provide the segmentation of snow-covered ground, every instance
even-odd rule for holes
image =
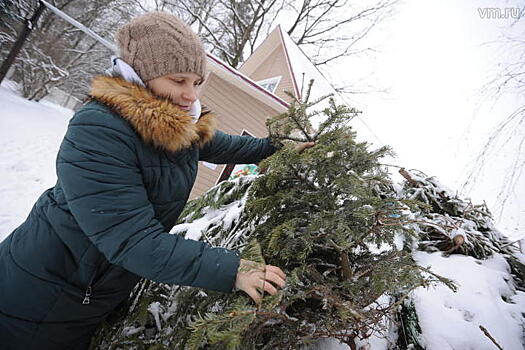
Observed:
[[[0,90],[0,242],[25,219],[35,201],[44,190],[54,185],[56,181],[55,160],[61,140],[66,130],[68,121],[72,116],[73,112],[53,104],[28,101],[14,93],[15,86],[8,83],[2,83]]]
[[[490,339],[481,331],[480,326],[484,327],[503,349],[521,350],[525,349],[523,339],[525,323],[525,293],[515,290],[510,282],[509,265],[500,254],[486,260],[477,260],[470,256],[458,255],[443,257],[441,252],[432,253],[416,252],[415,259],[421,266],[430,266],[433,272],[454,280],[459,287],[456,293],[444,286],[426,289],[420,287],[412,294],[422,332],[423,344],[427,349],[444,350],[466,349],[485,350],[497,349]]]

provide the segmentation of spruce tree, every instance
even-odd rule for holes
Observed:
[[[236,223],[210,225],[202,238],[210,243],[242,249],[243,258],[280,267],[287,273],[287,285],[277,296],[265,296],[261,304],[256,305],[243,293],[224,294],[143,282],[136,288],[131,315],[112,328],[106,327],[100,335],[99,347],[111,348],[268,349],[297,349],[320,338],[337,338],[354,348],[356,339],[364,339],[381,327],[383,320],[395,313],[412,290],[439,280],[452,286],[450,282],[415,264],[409,254],[418,232],[412,218],[411,209],[417,206],[417,201],[399,198],[385,168],[380,165],[380,159],[392,152],[386,146],[372,151],[366,142],[357,142],[349,122],[358,112],[345,106],[338,106],[330,97],[309,101],[310,84],[304,101],[295,100],[286,113],[269,120],[268,125],[271,137],[285,147],[259,165],[267,171],[263,176],[221,185],[190,206],[183,219],[188,222],[204,215],[211,209],[205,202],[219,199],[218,193],[239,198],[242,192],[238,188],[251,184],[248,193],[237,202],[222,201],[223,208],[232,204],[244,207]],[[299,154],[290,142],[314,141],[315,146]],[[310,124],[311,117],[323,115],[325,119],[315,130]],[[329,98],[328,106],[320,111],[313,111],[316,105]],[[153,319],[145,320],[148,310]]]

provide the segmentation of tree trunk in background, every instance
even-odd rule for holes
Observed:
[[[30,19],[26,19],[25,22],[24,27],[17,40],[14,44],[9,54],[2,64],[0,68],[0,84],[7,74],[11,66],[14,62],[16,57],[19,53],[23,45],[30,34],[32,30],[36,25],[45,7],[43,3],[40,3],[39,6],[34,14]]]

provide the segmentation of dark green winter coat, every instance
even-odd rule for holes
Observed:
[[[0,349],[75,349],[84,347],[99,323],[127,296],[140,277],[159,282],[199,287],[226,292],[232,291],[240,258],[235,252],[169,234],[186,203],[197,174],[198,160],[216,163],[256,163],[276,151],[269,140],[229,135],[214,130],[215,118],[212,113],[203,114],[195,125],[191,117],[168,101],[156,97],[147,90],[118,78],[98,77],[93,80],[91,95],[95,99],[81,108],[71,120],[59,151],[56,166],[58,181],[54,187],[44,192],[35,204],[26,221],[0,244]]]

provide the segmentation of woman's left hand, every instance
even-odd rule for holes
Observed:
[[[294,149],[300,153],[304,151],[305,149],[313,147],[315,144],[315,142],[305,142],[303,143],[297,144]]]

